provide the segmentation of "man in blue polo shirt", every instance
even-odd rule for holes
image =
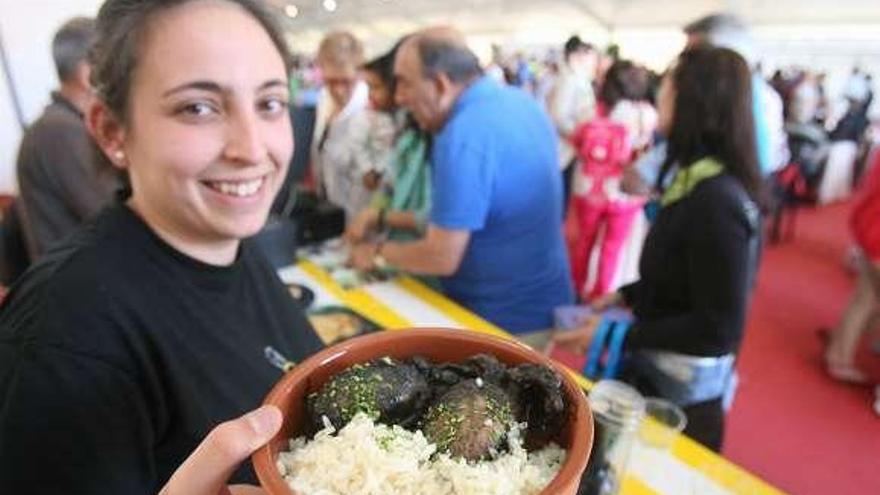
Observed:
[[[447,28],[434,28],[415,34],[401,46],[395,65],[398,103],[410,110],[421,127],[435,134],[432,156],[433,203],[427,234],[423,240],[407,243],[392,242],[355,248],[353,258],[355,265],[363,269],[386,263],[413,273],[439,275],[447,295],[505,330],[517,333],[551,327],[553,308],[574,301],[561,227],[561,182],[558,171],[555,131],[548,117],[531,97],[519,90],[502,86],[484,75],[475,55],[468,49],[460,33]]]

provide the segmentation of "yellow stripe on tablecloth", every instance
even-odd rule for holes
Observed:
[[[672,453],[680,460],[692,468],[731,492],[739,494],[760,495],[781,495],[785,493],[724,458],[695,441],[684,435],[680,435],[672,447]]]
[[[420,299],[434,307],[451,319],[469,329],[510,339],[510,334],[464,308],[418,281],[408,276],[404,276],[396,280],[397,284]]]
[[[341,286],[324,270],[317,265],[307,260],[298,262],[299,267],[313,278],[324,288],[348,307],[360,313],[386,329],[396,329],[412,327],[412,322],[400,316],[390,308],[361,289],[351,290],[346,290]]]
[[[623,481],[621,488],[622,495],[657,495],[657,493],[646,485],[633,476],[626,476]]]
[[[347,296],[347,301],[355,309],[371,318],[387,330],[394,330],[405,329],[414,326],[412,322],[396,313],[389,307],[362,289],[348,291]]]
[[[325,289],[341,301],[344,302],[346,298],[346,291],[337,283],[333,279],[325,270],[312,262],[307,260],[300,260],[297,264],[301,269],[315,279]]]

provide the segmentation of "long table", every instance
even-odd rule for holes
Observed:
[[[309,261],[301,261],[295,265],[281,269],[278,274],[285,283],[295,283],[307,286],[315,292],[314,306],[346,306],[362,314],[389,331],[414,327],[440,327],[466,329],[509,338],[513,336],[476,315],[411,277],[404,276],[388,281],[368,284],[356,289],[346,290],[333,280],[327,272]],[[703,495],[726,494],[772,495],[784,493],[755,476],[683,435],[678,435],[670,450],[658,450],[637,442],[631,455],[628,467],[628,474],[623,484],[623,493],[627,495],[662,494],[667,495]],[[593,384],[572,370],[572,377],[588,391]]]

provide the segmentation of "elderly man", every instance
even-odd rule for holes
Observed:
[[[395,63],[398,103],[407,108],[421,127],[435,135],[432,153],[434,198],[427,233],[423,240],[407,243],[392,242],[358,246],[352,254],[355,267],[366,269],[387,264],[413,273],[440,276],[446,294],[490,321],[515,334],[550,327],[553,307],[573,302],[573,295],[561,230],[561,182],[558,170],[555,132],[551,121],[532,98],[518,90],[501,86],[484,75],[476,56],[468,49],[460,33],[446,28],[434,28],[415,34],[402,45]]]
[[[75,18],[62,25],[52,41],[52,52],[61,88],[52,94],[52,101],[41,116],[25,133],[18,154],[17,171],[24,214],[23,224],[30,256],[33,261],[54,244],[72,232],[111,199],[115,190],[119,187],[119,178],[110,166],[102,167],[96,159],[93,145],[83,120],[83,114],[90,104],[91,94],[87,54],[95,34],[94,21],[88,18]]]

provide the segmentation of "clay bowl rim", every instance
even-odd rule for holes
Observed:
[[[573,434],[573,443],[566,448],[567,453],[580,446],[585,452],[581,460],[568,456],[557,474],[539,495],[551,495],[557,493],[583,472],[591,453],[594,434],[592,415],[585,393],[569,374],[567,370],[528,346],[515,340],[468,330],[433,327],[418,328],[387,330],[356,337],[328,347],[313,355],[295,367],[280,379],[265,398],[263,405],[279,405],[293,383],[305,379],[317,369],[341,357],[355,348],[371,344],[378,349],[387,349],[389,344],[402,339],[452,339],[462,343],[505,347],[514,354],[521,356],[525,361],[551,366],[563,379],[563,388],[575,407],[571,415],[574,425],[581,424],[582,434]],[[280,432],[251,456],[255,472],[262,488],[270,495],[296,495],[286,484],[277,469],[275,457],[272,452],[272,445],[286,432],[283,426]],[[489,352],[485,349],[476,349],[474,353]]]

